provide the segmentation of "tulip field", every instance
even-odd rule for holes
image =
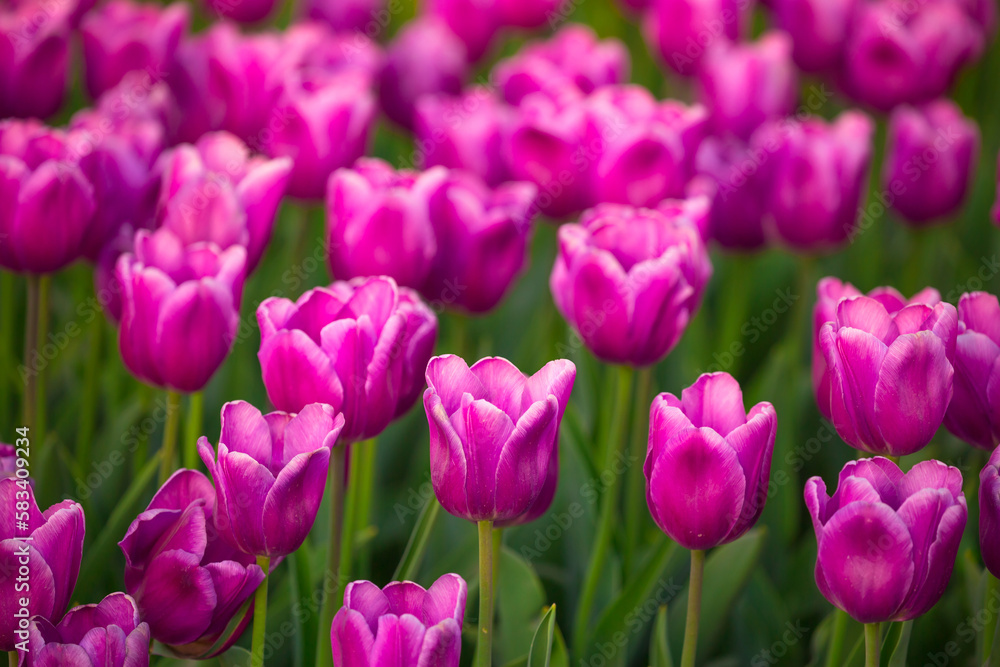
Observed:
[[[1000,667],[1000,93],[999,5],[983,0],[0,0],[0,647],[13,667],[766,667]]]

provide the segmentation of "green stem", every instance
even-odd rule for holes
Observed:
[[[683,646],[680,667],[695,667],[696,654],[701,606],[702,585],[705,560],[705,552],[701,550],[691,550],[691,564],[686,621]]]
[[[650,406],[650,393],[652,382],[652,367],[644,367],[637,370],[635,401],[632,419],[631,446],[631,456],[626,493],[625,526],[626,530],[625,551],[625,568],[626,574],[630,573],[635,559],[635,554],[641,542],[641,527],[647,512],[645,505],[645,482],[643,472],[643,464],[647,452],[648,440],[648,417]]]
[[[30,273],[27,277],[27,310],[25,326],[24,355],[24,391],[22,399],[22,422],[29,430],[33,438],[37,429],[37,374],[38,370],[35,366],[35,359],[38,347],[41,291],[41,277]]]
[[[180,415],[180,405],[181,395],[169,389],[166,394],[166,420],[164,426],[162,450],[160,465],[159,482],[161,486],[176,469],[176,445]]]
[[[41,275],[38,281],[39,297],[38,302],[37,349],[42,350],[48,335],[51,285],[51,275]],[[44,385],[45,379],[44,364],[37,369],[35,377],[36,383],[34,441],[43,447],[45,442],[46,411],[45,390]],[[42,465],[46,464],[49,452],[46,448],[43,452]],[[45,469],[39,477],[45,478]]]
[[[185,433],[183,449],[183,467],[190,469],[197,469],[199,458],[197,448],[198,438],[202,435],[203,413],[203,392],[199,391],[189,395],[188,412],[186,416],[185,427]]]
[[[574,622],[574,645],[576,653],[582,655],[588,637],[593,605],[598,586],[603,579],[603,571],[609,552],[613,535],[617,504],[625,470],[616,469],[616,459],[624,453],[627,442],[628,426],[627,416],[632,387],[633,369],[627,366],[617,368],[618,381],[617,394],[605,437],[603,471],[610,471],[613,475],[612,482],[603,494],[601,512],[594,541],[594,548],[587,568]]]
[[[263,570],[265,577],[255,592],[251,650],[251,667],[264,667],[264,652],[266,633],[266,627],[267,605],[270,562],[269,556],[263,555],[257,555],[257,565]]]
[[[865,645],[865,652],[866,658],[865,663],[865,667],[879,667],[880,657],[880,630],[879,623],[867,623],[864,625]]]
[[[332,667],[332,655],[329,647],[331,626],[334,615],[342,603],[342,598],[336,598],[340,591],[340,581],[346,578],[341,576],[341,542],[344,529],[345,499],[345,480],[347,445],[340,444],[333,447],[328,475],[328,490],[330,497],[330,529],[328,541],[326,570],[323,579],[323,598],[316,640],[316,667]]]
[[[359,467],[357,478],[357,499],[355,507],[356,516],[353,523],[355,531],[349,538],[352,545],[359,554],[358,573],[366,579],[370,573],[370,550],[367,543],[361,548],[356,548],[354,541],[358,533],[365,530],[371,523],[371,511],[376,472],[376,441],[375,438],[362,442],[355,446],[354,453],[358,459]]]
[[[97,407],[96,402],[100,392],[98,384],[102,349],[101,333],[104,325],[103,316],[97,313],[92,323],[89,343],[90,347],[84,373],[84,383],[78,425],[76,448],[76,461],[77,475],[83,478],[91,459],[92,441]]]
[[[18,657],[18,652],[15,650],[9,652],[9,667],[17,667],[19,662]]]
[[[987,623],[983,630],[983,649],[982,658],[980,664],[988,664],[991,655],[994,639],[996,635],[997,624],[993,623]],[[997,578],[987,573],[987,578],[982,605],[982,608],[988,609],[991,599],[998,589],[998,582]]]
[[[0,275],[0,363],[4,368],[11,369],[16,367],[15,355],[12,349],[13,335],[13,323],[15,319],[14,280],[14,275],[4,270]],[[6,371],[0,374],[0,424],[9,424],[13,421],[9,413],[10,401],[11,378]]]
[[[479,562],[480,598],[476,655],[476,667],[490,667],[492,663],[493,607],[493,529],[492,522],[488,520],[478,521],[479,551]]]
[[[843,645],[849,618],[847,613],[839,609],[835,609],[833,625],[825,667],[841,667],[843,660]]]

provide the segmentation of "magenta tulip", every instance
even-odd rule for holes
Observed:
[[[423,13],[441,18],[445,23],[461,40],[465,44],[467,56],[471,62],[477,62],[488,52],[501,25],[500,8],[499,0],[421,0]]]
[[[996,296],[983,292],[974,292],[961,295],[958,308],[959,323],[954,362],[954,392],[943,422],[950,432],[971,445],[990,451],[1000,445],[1000,305]]]
[[[307,0],[304,7],[304,13],[307,18],[326,23],[336,32],[366,34],[381,29],[387,20],[389,13],[385,6],[387,0]]]
[[[219,19],[226,19],[243,23],[256,23],[268,17],[273,11],[277,4],[276,0],[203,0],[203,4],[210,14]]]
[[[697,72],[707,47],[714,43],[725,41],[736,41],[741,35],[750,3],[742,0],[651,0],[645,14],[643,25],[644,36],[649,49],[678,74],[690,77]]]
[[[41,0],[29,0],[20,2],[6,2],[0,9],[0,117],[46,118],[57,112],[62,104],[67,87],[70,36],[74,26],[73,15],[77,5],[71,1],[52,3]]]
[[[734,138],[722,139],[712,136],[702,143],[696,156],[696,170],[699,175],[691,184],[691,194],[703,194],[711,199],[708,236],[724,247],[741,250],[753,250],[764,246],[768,240],[764,225],[771,179],[769,170],[760,168],[759,156],[763,155],[755,144],[748,144]]]
[[[851,29],[856,10],[860,3],[856,0],[772,0],[772,6],[778,26],[789,35],[793,43],[792,55],[797,65],[807,72],[821,72],[834,69],[839,66]]]
[[[993,576],[1000,574],[1000,449],[994,449],[987,464],[980,473],[979,500],[980,523],[979,528],[980,549],[984,564]]]

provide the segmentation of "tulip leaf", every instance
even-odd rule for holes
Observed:
[[[539,579],[531,565],[513,550],[505,546],[501,551],[498,580],[496,591],[497,609],[497,636],[494,644],[499,650],[502,660],[501,664],[522,656],[533,639],[539,617],[546,603],[545,592]]]
[[[393,581],[409,581],[414,579],[418,572],[432,532],[441,508],[440,504],[436,497],[431,497],[422,510],[411,534],[401,559],[392,578]]]
[[[670,648],[668,629],[668,619],[667,606],[663,605],[659,608],[652,632],[649,660],[651,667],[673,667],[673,661]]]
[[[218,657],[220,665],[220,667],[249,667],[251,663],[251,653],[243,647],[234,646]]]
[[[889,632],[883,642],[883,647],[892,649],[887,663],[887,667],[906,667],[907,654],[910,638],[912,632],[913,620],[903,622],[893,623]]]
[[[539,624],[531,643],[527,661],[527,667],[550,667],[553,649],[556,613],[556,607],[553,603],[544,614]]]
[[[748,582],[759,560],[764,545],[766,530],[762,527],[751,531],[738,540],[713,550],[708,556],[704,571],[698,653],[707,657],[711,649],[718,645],[719,637],[725,628],[728,617],[737,597]],[[669,624],[671,645],[680,645],[682,641],[688,594],[686,589],[671,605]]]

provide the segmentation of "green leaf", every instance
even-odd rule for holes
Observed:
[[[889,633],[884,641],[884,646],[893,646],[887,665],[887,667],[906,667],[907,663],[907,652],[913,625],[913,620],[897,623],[893,623]]]
[[[498,580],[496,589],[497,609],[497,628],[494,646],[498,649],[502,664],[523,656],[526,648],[531,645],[539,617],[546,603],[546,596],[540,580],[531,565],[513,550],[505,546],[501,551]]]
[[[531,643],[527,661],[527,667],[550,667],[551,658],[553,650],[556,609],[554,603],[545,613],[540,622]]]
[[[651,638],[650,654],[649,658],[651,667],[673,667],[673,662],[670,647],[668,629],[668,617],[666,604],[659,608],[653,630]]]
[[[237,646],[232,647],[223,654],[219,656],[220,667],[248,667],[251,663],[251,653],[244,648]]]
[[[429,539],[440,511],[441,506],[436,497],[432,497],[423,508],[418,518],[400,561],[392,578],[393,581],[409,581],[414,579],[418,571],[427,547]]]

